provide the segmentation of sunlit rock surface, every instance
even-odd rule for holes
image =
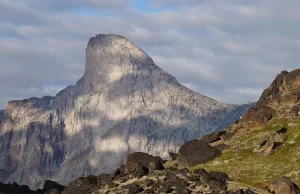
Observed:
[[[73,86],[69,86],[54,97],[33,98],[25,100],[9,102],[4,114],[0,110],[0,181],[26,184],[33,188],[42,186],[44,181],[49,179],[57,181],[62,184],[66,184],[78,177],[102,173],[111,172],[123,163],[128,153],[139,151],[167,157],[169,149],[177,150],[186,141],[200,137],[209,132],[220,130],[236,121],[249,107],[249,105],[238,106],[225,104],[192,91],[178,83],[175,78],[154,64],[153,60],[144,52],[128,40],[118,35],[104,35],[100,34],[90,39],[86,51],[86,68],[83,77]]]

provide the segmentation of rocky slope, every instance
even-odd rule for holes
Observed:
[[[31,191],[28,187],[23,185],[21,186],[15,183],[11,184],[0,184],[0,193],[6,194],[10,193],[19,194],[104,194],[113,194],[158,193],[165,193],[188,194],[192,193],[217,194],[223,193],[226,194],[255,194],[255,192],[248,189],[239,188],[234,192],[230,187],[231,179],[224,173],[215,171],[207,172],[203,169],[199,169],[192,172],[186,168],[181,169],[177,168],[165,168],[163,165],[164,161],[160,157],[156,157],[140,152],[136,152],[131,154],[127,157],[126,164],[115,170],[113,174],[108,174],[92,175],[85,177],[80,177],[65,187],[54,182],[47,180],[44,185],[43,189],[39,189],[35,191]]]
[[[248,111],[238,122],[227,128],[223,132],[208,134],[200,140],[206,142],[222,151],[222,155],[212,161],[193,167],[192,169],[204,168],[207,170],[219,170],[228,174],[231,179],[242,185],[263,190],[259,193],[269,193],[268,188],[277,192],[275,193],[300,193],[300,191],[281,191],[282,188],[278,188],[282,183],[275,182],[270,188],[270,184],[279,178],[285,175],[285,178],[281,178],[279,182],[284,180],[286,185],[294,185],[286,181],[286,176],[299,185],[300,181],[299,175],[300,163],[300,111],[300,68],[290,72],[284,71],[279,74],[268,88],[264,91],[256,105]]]
[[[123,163],[127,154],[136,151],[141,151],[155,155],[166,156],[168,149],[176,150],[185,142],[191,139],[198,138],[209,132],[220,130],[234,122],[248,109],[250,105],[241,106],[224,104],[190,90],[178,83],[175,78],[154,64],[153,60],[144,52],[127,39],[117,35],[104,35],[100,34],[90,39],[86,49],[86,68],[83,76],[76,84],[61,91],[54,97],[32,98],[24,100],[9,102],[4,114],[0,113],[0,181],[26,184],[33,188],[41,187],[45,180],[51,179],[65,185],[77,177],[110,172]]]

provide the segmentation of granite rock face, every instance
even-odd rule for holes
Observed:
[[[197,93],[179,84],[175,78],[154,64],[153,60],[143,51],[125,38],[117,35],[101,35],[91,38],[86,49],[86,68],[83,76],[74,86],[69,86],[60,92],[54,97],[32,98],[24,100],[9,102],[7,107],[3,114],[0,111],[0,182],[15,182],[28,185],[32,188],[42,187],[44,180],[53,180],[65,185],[78,177],[93,174],[110,173],[124,162],[128,153],[140,151],[155,155],[167,157],[169,149],[177,150],[186,141],[200,137],[207,133],[220,130],[236,121],[250,107],[246,105],[228,105]]]

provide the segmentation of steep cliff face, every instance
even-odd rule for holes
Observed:
[[[0,159],[0,181],[9,182],[16,182],[29,185],[33,188],[38,187],[47,179],[55,180],[63,184],[68,183],[77,177],[106,172],[110,172],[123,163],[128,153],[135,151],[142,151],[155,155],[166,156],[168,148],[176,150],[185,142],[191,139],[198,138],[209,132],[219,130],[231,124],[241,116],[249,107],[248,105],[241,106],[224,104],[190,90],[178,83],[175,78],[154,64],[153,60],[143,51],[125,38],[117,35],[98,35],[90,39],[86,51],[86,68],[83,77],[73,86],[69,86],[54,97],[33,98],[20,101],[10,101],[2,117],[0,111],[0,149],[2,153]]]

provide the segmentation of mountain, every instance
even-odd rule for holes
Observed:
[[[262,94],[258,102],[243,115],[239,121],[227,128],[217,137],[216,133],[209,134],[202,138],[213,140],[209,142],[211,146],[222,148],[222,153],[220,157],[206,163],[195,166],[191,169],[205,168],[207,170],[219,170],[228,174],[230,178],[236,182],[236,185],[240,185],[260,189],[260,193],[269,193],[267,188],[274,189],[277,183],[276,180],[281,177],[285,177],[279,180],[285,181],[287,177],[300,186],[299,168],[300,170],[300,102],[300,68],[290,72],[286,71],[282,71]],[[281,191],[277,190],[276,194],[289,193],[300,193],[300,189],[296,192]]]
[[[62,184],[66,184],[78,177],[92,174],[109,173],[122,164],[129,153],[139,151],[166,157],[169,149],[177,150],[186,141],[200,137],[209,132],[221,130],[236,121],[251,105],[231,105],[222,103],[193,91],[179,84],[175,78],[154,64],[153,60],[143,51],[127,39],[118,35],[108,35],[100,34],[90,39],[86,49],[86,60],[84,76],[74,85],[70,86],[59,92],[55,97],[48,96],[15,101],[10,101],[3,114],[0,113],[0,182],[15,182],[28,185],[32,188],[41,187],[44,181],[48,179],[54,180]]]

